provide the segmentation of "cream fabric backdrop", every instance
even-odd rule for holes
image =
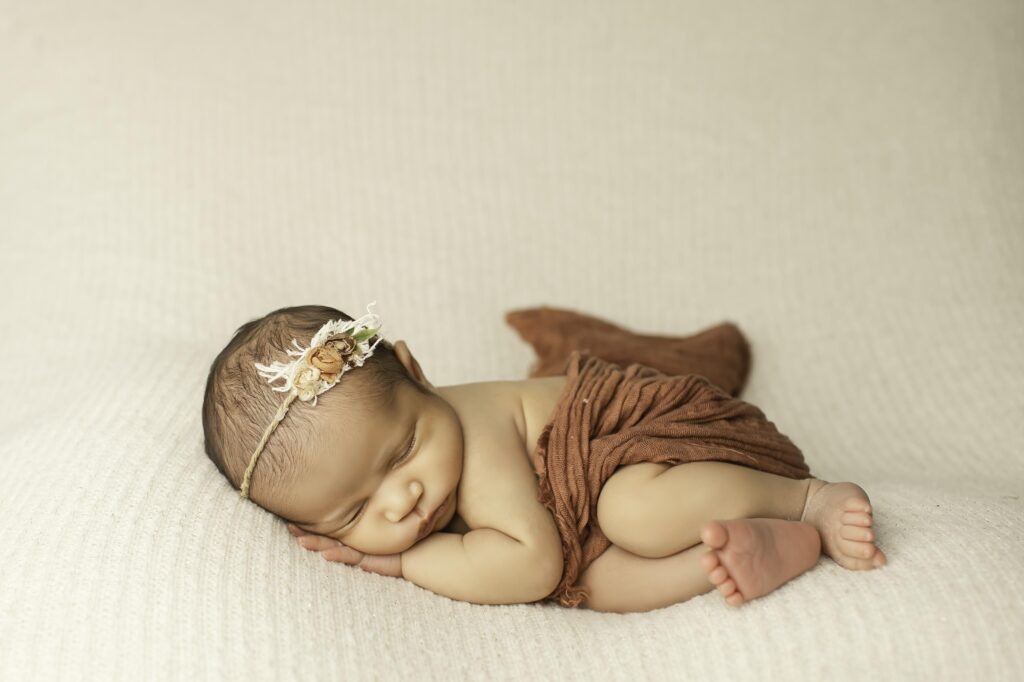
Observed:
[[[0,0],[0,358],[0,679],[451,679],[1024,679],[1024,558],[1024,7],[1018,2],[518,2],[93,2]],[[484,606],[448,600],[405,582],[326,562],[299,547],[279,520],[236,495],[202,453],[200,407],[208,365],[238,325],[279,306],[321,302],[357,314],[375,299],[389,339],[406,339],[434,384],[523,378],[533,354],[501,320],[506,309],[545,304],[591,313],[648,333],[686,334],[727,318],[739,324],[753,344],[754,366],[744,398],[757,405],[804,450],[818,477],[859,482],[870,492],[888,567],[849,573],[827,559],[776,592],[733,611],[715,591],[656,612],[622,615],[566,610],[553,605]]]

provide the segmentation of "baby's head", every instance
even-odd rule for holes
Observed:
[[[293,400],[279,425],[272,431],[250,474],[248,497],[258,505],[312,533],[333,537],[371,555],[403,552],[422,538],[421,531],[439,530],[454,516],[455,495],[462,470],[463,447],[462,428],[456,411],[427,379],[403,340],[393,345],[377,335],[368,340],[373,349],[361,366],[351,366],[341,374],[337,384],[317,396],[317,402]],[[306,348],[323,325],[332,320],[353,320],[349,315],[330,307],[310,305],[280,309],[242,325],[211,365],[202,406],[206,453],[234,488],[239,490],[253,453],[288,393],[273,391],[270,383],[258,374],[255,364],[288,363],[293,338]],[[451,502],[444,513],[425,528],[424,521],[444,502]]]

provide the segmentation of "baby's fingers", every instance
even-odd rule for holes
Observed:
[[[354,565],[358,564],[364,557],[363,553],[339,542],[337,545],[322,551],[321,553],[324,559],[331,561]]]
[[[353,565],[357,564],[365,557],[363,553],[350,547],[335,539],[315,534],[308,534],[292,524],[288,524],[288,531],[296,537],[298,542],[306,550],[321,552],[323,559]]]
[[[323,536],[312,534],[308,534],[297,538],[298,543],[305,549],[313,551],[321,551],[332,548],[341,544],[339,541]]]
[[[317,551],[328,548],[339,542],[329,537],[307,532],[288,522],[287,527],[289,533],[296,537],[299,544],[305,548],[310,550]]]

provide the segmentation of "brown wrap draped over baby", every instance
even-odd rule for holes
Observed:
[[[530,377],[566,374],[566,385],[530,459],[538,478],[538,499],[552,513],[561,537],[565,568],[559,585],[547,598],[568,607],[578,607],[588,596],[576,580],[611,544],[596,523],[596,505],[602,486],[618,467],[645,461],[673,464],[709,460],[730,462],[798,480],[812,476],[800,450],[768,420],[760,409],[737,398],[749,373],[750,349],[736,325],[726,322],[689,337],[639,335],[591,316],[547,307],[509,312],[505,320],[535,349],[539,361],[530,369]]]

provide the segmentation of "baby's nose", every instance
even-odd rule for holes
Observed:
[[[399,514],[389,511],[385,512],[385,517],[391,522],[396,523],[406,516],[414,510],[423,492],[423,487],[421,483],[417,481],[412,481],[409,485],[409,490],[411,494],[411,499],[405,500],[405,513]]]

